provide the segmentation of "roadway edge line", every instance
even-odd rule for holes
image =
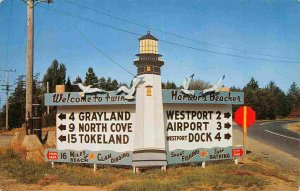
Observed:
[[[277,133],[267,130],[265,130],[266,132],[274,134],[278,136],[281,136],[287,138],[293,139],[299,141],[300,141],[300,139],[295,138],[283,135]]]

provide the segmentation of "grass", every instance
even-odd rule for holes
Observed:
[[[23,160],[20,154],[19,153],[15,153],[12,149],[9,149],[4,152],[6,153],[0,155],[0,171],[6,171],[9,175],[12,179],[13,178],[22,183],[35,183],[40,180],[39,179],[52,170],[50,165],[48,164],[41,164]]]
[[[230,164],[217,164],[215,165],[208,166],[204,169],[198,166],[194,167],[173,167],[169,169],[167,173],[166,173],[161,176],[154,176],[160,174],[160,172],[153,172],[155,171],[146,172],[140,176],[141,175],[135,175],[138,180],[133,184],[123,184],[113,189],[116,191],[150,191],[154,190],[161,191],[172,191],[189,189],[192,190],[223,190],[225,189],[243,187],[245,188],[262,187],[269,183],[261,177],[253,175],[254,173],[239,169],[238,165]]]
[[[0,154],[0,172],[4,172],[8,174],[10,178],[16,179],[19,182],[27,184],[39,184],[46,185],[57,181],[64,182],[71,185],[85,185],[102,187],[105,186],[110,190],[121,191],[145,191],[160,190],[164,191],[189,190],[221,190],[241,188],[244,190],[260,190],[270,183],[267,177],[274,177],[284,179],[276,168],[253,161],[248,164],[240,165],[234,165],[232,161],[214,162],[209,164],[204,169],[196,165],[171,166],[166,173],[162,172],[157,169],[147,170],[140,174],[133,174],[131,169],[112,167],[99,168],[95,174],[90,165],[62,164],[56,164],[54,170],[49,163],[34,163],[22,159],[22,155],[15,152],[10,149]]]
[[[40,183],[51,183],[51,180],[55,181],[58,180],[65,182],[71,185],[92,185],[103,186],[111,183],[112,181],[109,176],[107,176],[104,174],[94,174],[90,168],[85,168],[81,166],[63,164],[61,165],[57,165],[55,169],[52,169],[50,163],[36,163],[29,161],[23,160],[21,154],[15,152],[10,148],[0,155],[0,172],[7,172],[10,178],[15,178],[18,182],[27,184]]]

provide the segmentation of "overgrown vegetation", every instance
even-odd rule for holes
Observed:
[[[51,170],[51,165],[47,164],[48,163],[42,164],[36,163],[24,160],[22,160],[22,158],[20,154],[15,152],[11,149],[7,149],[4,153],[0,155],[0,171],[3,172],[7,172],[11,178],[13,178],[22,183],[37,183],[40,179],[42,177],[49,173],[52,169]]]
[[[77,185],[104,186],[110,190],[121,191],[143,191],[162,190],[166,191],[170,190],[174,191],[179,190],[223,190],[240,188],[246,190],[260,190],[270,183],[270,177],[274,177],[286,181],[290,181],[275,167],[253,161],[249,161],[243,165],[234,165],[232,161],[222,161],[211,163],[210,162],[204,170],[201,166],[194,165],[174,166],[169,168],[166,173],[162,172],[157,169],[148,170],[140,174],[133,174],[131,168],[127,169],[123,168],[110,167],[100,168],[94,174],[91,165],[73,164],[56,164],[54,170],[49,163],[34,163],[22,159],[22,155],[15,152],[10,149],[0,154],[0,171],[6,173],[11,178],[15,179],[21,183],[30,184],[34,183],[43,185],[58,181],[67,183],[71,185]]]
[[[16,179],[18,182],[28,184],[43,182],[48,177],[52,177],[52,180],[58,180],[67,183],[71,185],[88,185],[103,186],[111,183],[112,181],[111,177],[103,173],[94,174],[91,168],[87,168],[80,166],[63,164],[61,165],[57,165],[53,170],[50,163],[36,163],[25,160],[23,160],[21,155],[10,149],[9,149],[0,155],[0,172],[7,172],[10,177]],[[46,183],[51,183],[50,181]]]

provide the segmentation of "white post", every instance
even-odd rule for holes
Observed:
[[[54,162],[51,162],[51,165],[53,169],[54,167]]]
[[[237,166],[238,163],[238,159],[235,159],[234,161]]]
[[[96,173],[97,168],[97,164],[94,164],[94,173]]]
[[[136,168],[137,167],[133,166],[133,171],[134,175],[136,172]]]
[[[205,168],[205,161],[203,161],[202,164],[202,168]]]
[[[136,173],[139,174],[140,173],[140,169],[136,167]]]
[[[166,172],[166,166],[162,166],[161,168],[161,172],[162,171]]]

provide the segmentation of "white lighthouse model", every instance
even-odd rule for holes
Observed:
[[[137,67],[137,77],[143,77],[143,83],[137,87],[136,94],[136,121],[134,137],[134,148],[132,166],[137,167],[159,166],[164,167],[167,165],[166,154],[166,148],[164,136],[163,102],[162,104],[161,71],[160,69],[164,62],[158,52],[157,41],[159,40],[153,36],[148,32],[147,34],[139,39],[139,54],[135,55],[139,58],[134,60],[134,63]]]

